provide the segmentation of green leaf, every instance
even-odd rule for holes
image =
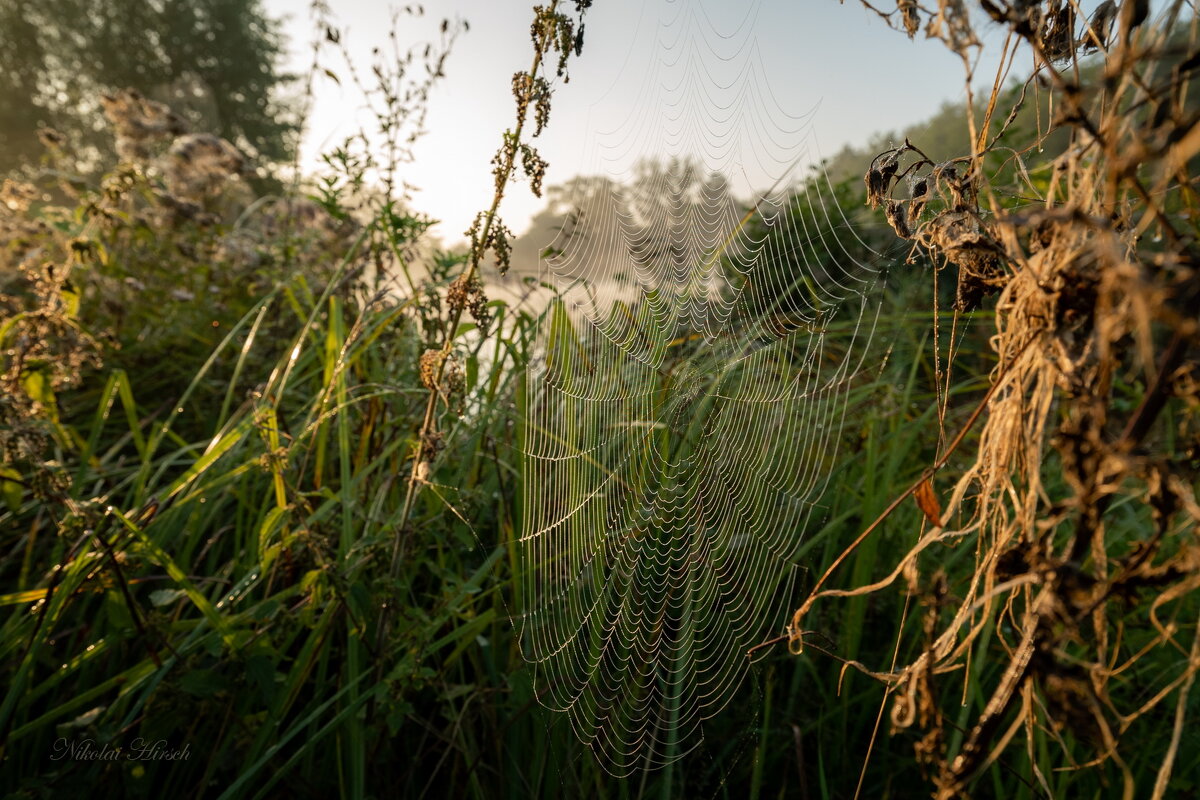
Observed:
[[[129,607],[121,593],[114,589],[109,589],[104,596],[104,608],[108,621],[115,629],[124,630],[133,629],[134,623]]]
[[[186,596],[184,591],[177,589],[161,589],[155,591],[150,594],[150,600],[153,606],[160,607],[171,604]]]
[[[5,341],[16,324],[25,318],[27,314],[23,312],[14,315],[0,323],[0,347],[4,346]]]
[[[275,535],[279,531],[288,509],[285,507],[275,506],[267,513],[259,527],[258,534],[258,555],[264,571],[268,570],[275,557],[279,554],[283,542]]]
[[[180,681],[180,687],[183,691],[198,697],[210,697],[228,688],[226,680],[216,670],[196,669],[184,674]]]
[[[467,391],[473,391],[478,382],[479,366],[479,358],[475,355],[469,355],[466,361],[466,383]]]
[[[25,374],[22,380],[23,387],[30,399],[44,406],[52,419],[56,419],[56,408],[55,396],[46,372],[41,369],[36,369]]]
[[[0,607],[10,605],[14,605],[35,602],[47,599],[47,590],[43,588],[39,588],[15,593],[0,595]]]
[[[248,416],[238,426],[224,434],[213,439],[209,444],[204,454],[197,459],[188,470],[169,487],[165,494],[166,498],[171,498],[208,469],[223,455],[241,441],[250,431],[253,427],[254,420]]]
[[[80,292],[68,284],[64,286],[61,292],[61,300],[67,317],[73,319],[77,319],[79,315],[81,300]]]
[[[20,508],[24,490],[21,480],[21,474],[13,468],[6,466],[0,466],[0,492],[6,505],[13,514],[17,513]]]
[[[245,673],[248,683],[254,687],[258,696],[267,704],[272,703],[278,688],[279,681],[282,677],[276,672],[274,659],[264,654],[252,654],[245,659]]]

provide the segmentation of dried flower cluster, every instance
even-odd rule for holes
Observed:
[[[513,233],[497,218],[490,219],[485,211],[476,216],[466,234],[472,245],[472,257],[481,260],[489,250],[494,254],[499,275],[506,274],[511,265],[512,243]],[[486,234],[480,233],[486,229]]]
[[[552,91],[550,83],[542,76],[535,77],[526,72],[518,72],[513,75],[512,86],[512,92],[517,104],[517,112],[519,116],[526,114],[530,105],[534,106],[534,119],[535,123],[534,136],[539,135],[548,122],[550,110],[550,102]]]
[[[487,305],[488,299],[484,291],[482,283],[477,276],[469,277],[464,273],[452,282],[447,291],[447,304],[453,313],[460,314],[465,309],[469,312],[481,330],[486,331],[490,321],[490,313]]]
[[[186,134],[175,139],[166,155],[164,172],[168,189],[174,196],[195,202],[220,192],[228,180],[241,174],[246,166],[246,161],[240,152],[227,141],[212,134]]]
[[[430,391],[438,391],[440,382],[440,374],[445,358],[441,350],[428,349],[422,353],[419,362],[419,374],[422,385]]]
[[[910,142],[905,141],[903,145],[880,154],[873,161],[864,177],[868,203],[873,209],[882,206],[888,223],[901,238],[915,241],[928,252],[937,254],[959,269],[957,309],[962,311],[974,309],[983,297],[998,292],[1008,279],[1001,266],[1002,248],[994,237],[994,226],[987,221],[987,212],[979,206],[976,184],[979,177],[968,157],[935,164]],[[903,169],[899,169],[902,157],[909,152],[920,156]],[[907,186],[907,199],[894,198],[894,192],[902,184]],[[927,208],[932,212],[929,219],[923,220]],[[929,205],[936,196],[939,202]]]
[[[39,260],[36,250],[20,263],[13,293],[0,289],[0,346],[3,350],[0,377],[0,450],[4,463],[32,474],[43,472],[50,453],[51,431],[58,419],[57,394],[78,384],[83,370],[100,365],[101,344],[79,323],[80,292],[70,281],[70,254],[61,263]]]
[[[463,393],[465,378],[451,354],[455,335],[464,310],[470,310],[482,329],[488,322],[486,301],[481,288],[475,289],[482,264],[490,251],[494,255],[500,274],[505,274],[510,266],[512,234],[499,217],[498,210],[510,180],[519,166],[530,180],[533,191],[539,196],[548,164],[523,138],[531,106],[534,111],[533,136],[540,134],[549,121],[551,88],[545,77],[550,68],[567,83],[567,62],[572,55],[578,56],[582,50],[584,30],[583,17],[592,0],[573,0],[574,15],[559,10],[561,0],[553,0],[547,6],[536,5],[530,31],[534,49],[533,66],[529,72],[513,75],[512,86],[516,108],[516,123],[513,129],[504,133],[501,146],[493,160],[494,194],[490,207],[476,216],[466,234],[470,244],[467,265],[458,287],[452,290],[449,299],[449,317],[442,329],[440,356],[436,363],[428,352],[421,358],[422,382],[429,391],[425,414],[412,460],[413,474],[401,513],[402,525],[407,523],[418,489],[431,467],[426,442],[438,429],[437,401],[443,392],[443,379],[448,385],[448,394]],[[397,572],[404,550],[404,538],[398,537],[392,553],[392,573]]]
[[[167,193],[166,206],[173,201],[178,205],[197,204],[221,192],[230,180],[243,174],[247,166],[246,160],[237,148],[221,137],[205,133],[190,133],[186,122],[166,105],[149,99],[132,88],[101,97],[104,113],[114,130],[117,153],[124,162],[144,170],[161,171],[166,183]]]
[[[584,40],[584,25],[583,18],[586,11],[592,4],[592,0],[573,0],[577,20],[569,15],[557,10],[558,2],[555,0],[550,6],[534,6],[535,19],[531,25],[530,36],[539,54],[551,50],[557,53],[556,75],[569,82],[567,71],[568,58],[573,54],[577,57],[581,54]]]
[[[463,413],[462,399],[466,388],[465,377],[458,359],[452,354],[447,355],[437,349],[427,349],[420,357],[418,367],[419,376],[423,386],[445,402],[458,416]],[[423,453],[426,458],[430,458],[429,452],[423,446],[433,442],[441,442],[441,432],[431,429],[422,433]]]
[[[153,155],[152,147],[187,133],[188,127],[185,121],[164,104],[147,98],[132,88],[100,96],[104,114],[114,129],[117,154],[122,160],[134,163],[143,163],[149,161]]]
[[[15,275],[32,251],[37,248],[40,239],[49,233],[49,225],[45,220],[29,212],[41,195],[33,185],[5,178],[0,190],[0,280],[6,275]]]

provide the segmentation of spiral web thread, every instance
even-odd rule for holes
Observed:
[[[752,36],[756,8],[732,34],[715,30],[700,0],[667,2],[657,36],[658,50],[629,120],[598,139],[601,163],[627,162],[631,153],[674,156],[667,168],[644,168],[627,184],[613,173],[574,196],[576,226],[560,235],[542,266],[544,279],[563,292],[544,317],[536,360],[529,367],[525,430],[524,522],[518,548],[522,564],[522,647],[544,705],[568,714],[575,730],[614,775],[672,762],[702,741],[701,723],[726,707],[749,667],[746,649],[782,629],[791,601],[803,532],[824,513],[816,504],[828,484],[851,388],[869,350],[879,308],[871,290],[880,279],[880,260],[851,257],[863,249],[818,177],[801,182],[806,212],[785,213],[796,164],[814,163],[807,117],[790,116],[774,102]],[[744,153],[753,153],[776,184],[756,205],[764,222],[755,238],[727,187]]]

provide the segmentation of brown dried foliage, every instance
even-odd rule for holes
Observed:
[[[984,419],[973,463],[960,474],[937,520],[927,478],[946,463],[946,451],[910,490],[933,526],[884,580],[851,591],[815,588],[789,625],[790,645],[800,650],[805,617],[818,598],[874,593],[900,580],[921,604],[925,644],[917,658],[889,673],[868,672],[890,687],[893,730],[921,729],[915,749],[940,798],[966,797],[973,778],[997,760],[1015,760],[1014,743],[1024,740],[1028,761],[1020,760],[1040,791],[1051,792],[1036,749],[1059,746],[1062,769],[1100,768],[1116,772],[1125,798],[1134,794],[1130,735],[1151,719],[1167,731],[1149,797],[1164,798],[1178,759],[1190,693],[1200,664],[1200,625],[1195,594],[1200,587],[1197,481],[1200,470],[1200,286],[1195,165],[1200,149],[1200,113],[1188,100],[1191,75],[1200,65],[1196,20],[1179,1],[1150,21],[1146,2],[1103,3],[1087,22],[1071,2],[979,0],[985,15],[1008,30],[1007,45],[1032,51],[1037,68],[1025,89],[1049,97],[1054,112],[1021,151],[997,144],[1018,114],[1014,107],[1000,126],[1003,73],[981,109],[967,88],[972,151],[947,163],[934,163],[909,142],[874,159],[865,177],[868,200],[902,237],[957,272],[959,309],[995,293],[993,345],[999,362],[978,416]],[[961,1],[941,0],[934,11],[900,0],[892,13],[873,9],[911,37],[924,16],[926,33],[962,56],[970,81],[976,37]],[[972,672],[985,677],[988,701],[969,723],[956,754],[948,751],[947,695],[957,706]],[[945,546],[973,546],[974,569],[952,605],[935,553]],[[1035,183],[1023,162],[1054,131],[1069,133],[1070,143]],[[1164,650],[1177,655],[1157,663],[1175,667],[1134,692],[1123,685],[1138,663]],[[972,658],[1003,658],[1003,669],[991,672],[970,669]],[[1020,178],[1016,189],[999,185],[999,160]],[[1089,51],[1099,54],[1095,67],[1078,62]]]

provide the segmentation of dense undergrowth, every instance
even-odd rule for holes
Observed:
[[[424,403],[420,356],[446,335],[442,303],[462,259],[442,255],[415,268],[416,292],[381,279],[372,268],[414,252],[426,225],[387,206],[356,225],[335,190],[314,200],[255,199],[239,192],[235,172],[209,165],[211,184],[190,198],[171,193],[161,159],[152,152],[109,173],[98,186],[8,185],[5,450],[4,661],[9,689],[2,706],[6,791],[46,797],[88,789],[129,796],[305,796],[406,794],[559,796],[564,790],[680,794],[805,781],[834,788],[868,743],[871,719],[859,702],[871,688],[846,681],[845,704],[811,704],[806,697],[836,697],[836,661],[766,667],[737,710],[710,725],[709,741],[694,758],[639,784],[608,779],[564,725],[537,706],[513,631],[519,603],[511,544],[519,519],[522,374],[535,334],[534,309],[492,300],[487,338],[469,321],[452,332],[458,379],[440,403],[444,442],[407,526],[399,521]],[[926,388],[933,367],[921,354],[927,315],[908,313],[899,293],[884,323],[901,335],[855,409],[851,453],[839,470],[823,530],[806,532],[815,566],[831,558],[839,537],[875,512],[915,469],[933,418]],[[837,649],[882,656],[889,643],[865,635],[895,612],[861,603],[824,626],[858,632]],[[178,761],[77,758],[65,748],[123,746],[128,755],[140,740],[188,757]],[[135,95],[122,95],[129,112],[151,117],[162,110]],[[398,536],[404,545],[398,575],[387,568]],[[847,185],[845,211],[852,215],[861,194]],[[955,390],[976,395],[984,384],[977,376]],[[865,552],[854,574],[868,574],[873,556]]]
[[[32,184],[8,182],[0,199],[1,381],[0,566],[1,786],[10,796],[255,797],[563,797],[850,797],[924,797],[935,759],[913,758],[925,734],[888,722],[881,683],[843,666],[850,659],[880,671],[919,660],[978,567],[973,544],[948,542],[926,582],[819,604],[806,615],[803,655],[769,648],[730,709],[705,724],[705,742],[676,764],[617,781],[602,770],[560,717],[540,708],[515,633],[521,603],[513,544],[521,516],[524,369],[534,348],[538,307],[492,300],[459,275],[497,242],[484,233],[466,254],[429,256],[428,222],[386,194],[363,203],[353,161],[343,150],[319,192],[258,199],[240,185],[241,164],[220,139],[175,131],[167,111],[135,94],[120,94],[106,104],[117,133],[154,132],[126,142],[126,160],[95,185],[63,179],[61,169]],[[819,527],[803,531],[810,590],[854,538],[923,475],[983,398],[997,362],[991,340],[994,299],[963,298],[941,263],[909,255],[856,180],[837,185],[837,205],[869,247],[897,258],[884,291],[876,361],[857,384]],[[1082,716],[1030,734],[1030,759],[1000,752],[971,777],[976,797],[1043,797],[1032,764],[1056,797],[1109,797],[1119,773],[1069,764],[1046,742],[1097,744],[1095,724]],[[937,720],[947,765],[955,757],[1009,662],[1004,637],[984,637],[963,669],[971,678],[928,690],[955,713]],[[823,588],[853,589],[875,581],[912,548],[929,513],[906,501],[833,572]],[[1171,735],[1168,717],[1149,714],[1132,731],[1139,745],[1124,763],[1141,784],[1152,784]],[[1183,670],[1188,654],[1158,647],[1123,678],[1130,696],[1143,697]],[[1113,551],[1138,547],[1152,512],[1118,497],[1110,507],[1106,531]],[[1140,373],[1112,375],[1113,405],[1130,412],[1146,389]],[[1172,796],[1194,796],[1197,747],[1182,747]],[[1048,496],[1067,492],[1070,478],[1051,456],[1043,481]],[[943,468],[957,475],[973,464],[965,446]],[[1165,433],[1164,458],[1196,458]],[[126,758],[135,748],[159,744],[163,758]],[[1197,611],[1186,597],[1172,612],[1185,625]],[[1079,690],[1060,666],[1059,696]],[[1187,398],[1172,400],[1167,412],[1182,416]],[[455,311],[447,294],[473,292]],[[958,302],[953,337],[944,325]],[[807,214],[800,192],[790,213]],[[1149,639],[1131,623],[1131,641]]]

